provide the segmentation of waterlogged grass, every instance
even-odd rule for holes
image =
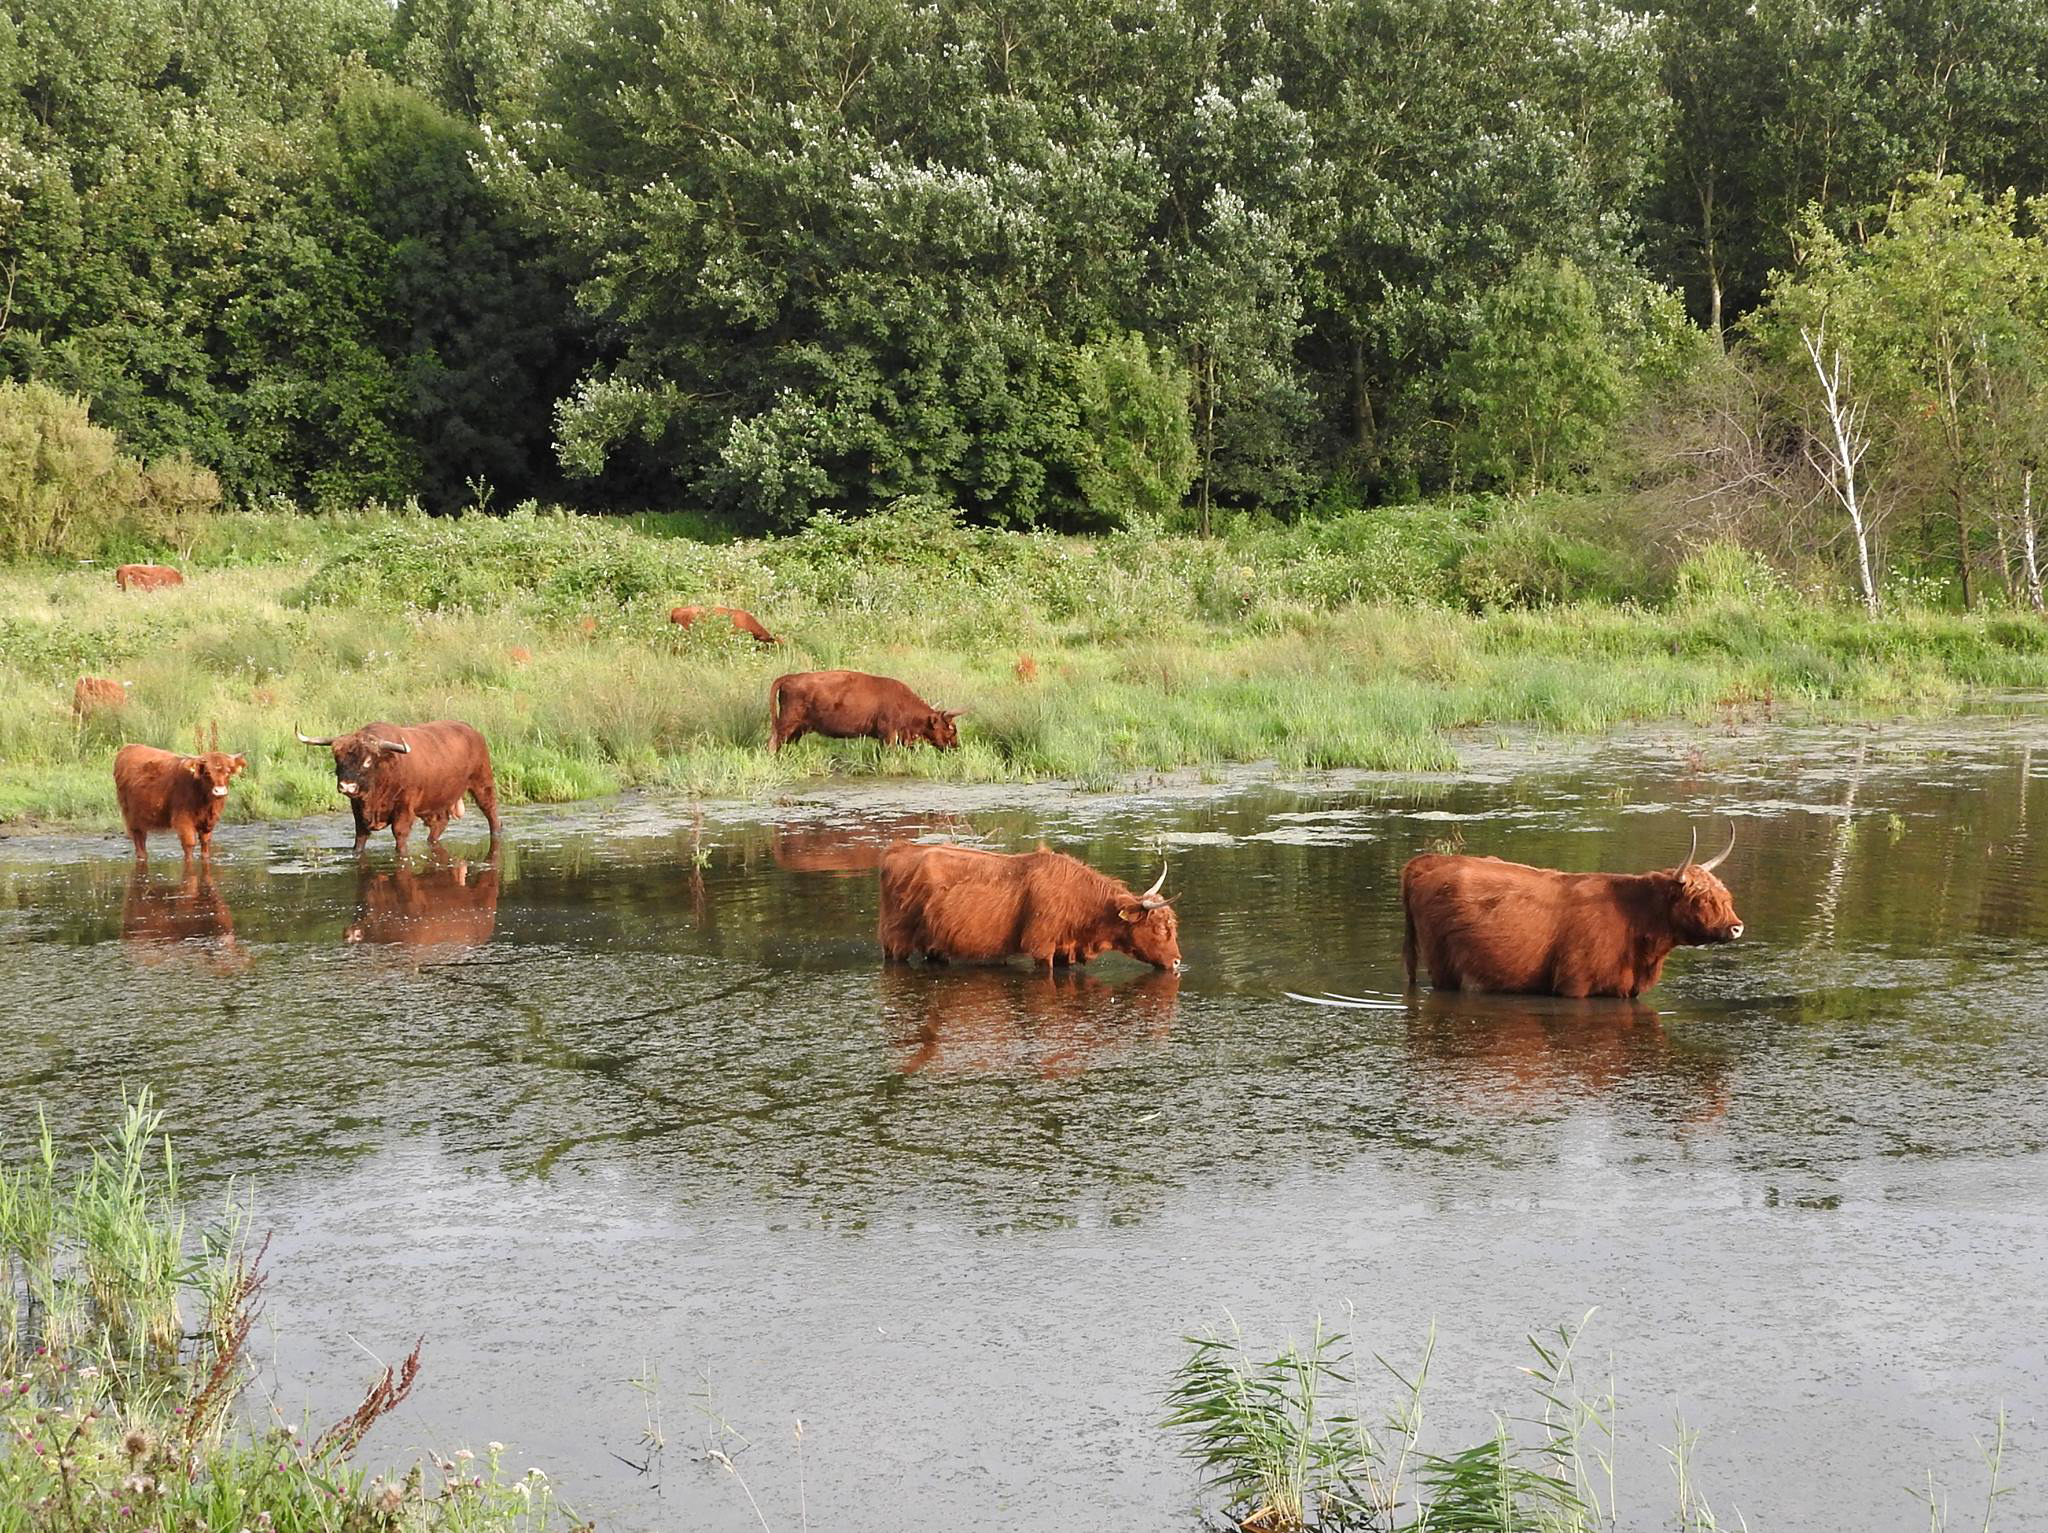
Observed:
[[[1590,603],[1488,613],[1453,604],[1439,564],[1405,565],[1354,527],[1201,540],[1081,540],[963,530],[941,513],[917,509],[779,540],[710,544],[590,519],[222,518],[195,550],[184,588],[124,595],[98,570],[0,570],[0,818],[111,827],[117,820],[107,762],[124,740],[187,748],[201,725],[250,758],[227,807],[231,820],[339,812],[325,756],[293,742],[294,724],[321,735],[369,722],[461,717],[486,732],[509,801],[563,801],[645,784],[724,796],[765,794],[820,775],[900,775],[959,782],[1057,778],[1102,785],[1141,772],[1269,760],[1283,770],[1346,767],[1428,772],[1454,765],[1453,733],[1482,725],[1590,732],[1640,720],[1712,720],[1721,708],[1767,703],[1824,711],[1942,709],[1972,691],[2048,683],[2048,627],[2028,615],[1906,611],[1880,619],[1729,578],[1684,580],[1664,607]],[[768,682],[780,671],[840,666],[900,676],[937,704],[970,708],[957,754],[808,739],[773,758],[766,751]],[[707,626],[683,633],[665,620],[671,604],[713,599],[750,607],[789,642],[773,651]],[[72,684],[87,673],[133,682],[128,707],[81,721],[71,715]]]
[[[252,1425],[237,1406],[252,1371],[246,1348],[261,1311],[263,1245],[249,1241],[244,1208],[231,1195],[215,1219],[197,1220],[183,1202],[170,1142],[146,1094],[128,1103],[113,1133],[76,1170],[63,1166],[49,1132],[0,1159],[0,1533],[231,1533],[237,1529],[300,1533],[541,1533],[575,1524],[541,1473],[506,1479],[494,1443],[481,1460],[467,1449],[396,1475],[374,1477],[351,1461],[369,1430],[408,1396],[420,1369],[419,1351],[372,1383],[360,1407],[323,1431],[308,1434],[293,1424]]]

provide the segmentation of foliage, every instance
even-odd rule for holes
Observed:
[[[1082,500],[1103,527],[1157,526],[1181,505],[1195,477],[1197,462],[1189,405],[1189,380],[1185,369],[1163,351],[1155,356],[1140,334],[1130,333],[1081,348],[1074,361],[1081,433],[1076,468]]]
[[[179,453],[146,465],[123,453],[115,434],[90,422],[86,403],[40,384],[17,385],[0,379],[0,560],[78,558],[162,552],[187,543],[198,531],[199,515],[217,504],[221,492],[214,476]]]
[[[67,1177],[46,1122],[38,1141],[0,1168],[0,1533],[128,1533],[139,1526],[184,1533],[243,1527],[343,1533],[541,1533],[575,1523],[538,1470],[508,1482],[495,1443],[480,1466],[468,1449],[435,1461],[439,1483],[428,1483],[418,1464],[402,1476],[373,1478],[348,1462],[370,1428],[406,1397],[419,1371],[419,1350],[377,1380],[356,1410],[309,1442],[290,1424],[259,1433],[239,1423],[235,1405],[253,1371],[246,1347],[261,1310],[264,1247],[248,1240],[247,1210],[231,1188],[219,1217],[194,1234],[161,1114],[146,1091],[123,1101],[121,1121],[74,1176]]]

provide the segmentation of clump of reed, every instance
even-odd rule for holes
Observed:
[[[1440,1449],[1427,1439],[1424,1401],[1435,1345],[1433,1327],[1412,1372],[1372,1356],[1371,1371],[1392,1381],[1385,1405],[1368,1407],[1346,1339],[1317,1325],[1310,1342],[1261,1357],[1248,1351],[1242,1334],[1193,1336],[1168,1397],[1166,1423],[1201,1469],[1224,1526],[1245,1533],[1598,1533],[1619,1527],[1616,1464],[1619,1408],[1612,1382],[1584,1388],[1575,1356],[1586,1327],[1583,1322],[1528,1339],[1533,1358],[1522,1367],[1530,1392],[1522,1409],[1495,1413],[1493,1432],[1463,1447]],[[1672,1465],[1674,1501],[1658,1524],[1686,1533],[1713,1533],[1722,1527],[1695,1476],[1697,1436],[1680,1422],[1666,1453]],[[1988,1531],[2004,1491],[2000,1484],[2005,1438],[2002,1411],[1989,1447],[1981,1445],[1989,1479],[1982,1527]],[[1946,1526],[1946,1502],[1930,1482],[1925,1498],[1936,1531]]]
[[[374,1380],[359,1406],[323,1432],[310,1435],[282,1421],[261,1431],[236,1410],[251,1371],[246,1349],[262,1305],[265,1243],[250,1241],[247,1206],[231,1189],[218,1217],[194,1229],[161,1113],[146,1092],[124,1101],[119,1124],[67,1177],[46,1120],[25,1153],[0,1162],[0,1533],[132,1533],[136,1530],[301,1529],[330,1533],[543,1533],[575,1522],[539,1471],[508,1479],[496,1443],[480,1463],[468,1449],[394,1476],[374,1477],[351,1462],[369,1431],[405,1399],[421,1371],[419,1348]]]

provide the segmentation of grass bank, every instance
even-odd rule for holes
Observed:
[[[246,1414],[237,1406],[253,1369],[247,1348],[263,1304],[263,1242],[250,1242],[243,1208],[231,1198],[214,1219],[201,1223],[181,1198],[171,1145],[146,1094],[128,1104],[118,1126],[81,1167],[62,1167],[49,1135],[0,1161],[0,1533],[234,1533],[235,1529],[302,1533],[542,1533],[576,1526],[538,1470],[509,1481],[499,1473],[499,1444],[375,1477],[353,1461],[372,1427],[407,1397],[420,1371],[420,1350],[373,1380],[358,1408],[322,1431]]]
[[[1455,763],[1447,732],[1491,724],[1587,733],[1645,719],[1708,722],[1729,705],[1869,712],[1942,709],[1973,691],[2048,684],[2048,627],[2023,614],[1896,610],[1880,620],[1784,587],[1737,554],[1714,549],[1687,562],[1653,605],[1586,599],[1571,545],[1552,556],[1444,533],[1422,508],[1218,539],[1078,539],[965,530],[939,509],[916,508],[779,540],[708,543],[640,524],[538,515],[464,519],[219,516],[188,550],[184,587],[148,595],[116,592],[106,570],[18,567],[0,572],[0,821],[116,825],[107,761],[123,740],[185,747],[200,724],[251,759],[227,810],[231,819],[291,817],[339,807],[321,756],[292,742],[294,723],[321,735],[376,719],[467,718],[489,736],[509,799],[558,802],[646,784],[739,797],[775,791],[826,774],[893,773],[959,782],[1060,778],[1105,785],[1130,772],[1272,759],[1281,768],[1443,769]],[[781,671],[838,665],[899,675],[936,703],[970,709],[956,754],[807,740],[774,758],[765,751],[767,683]],[[674,630],[666,612],[690,600],[748,606],[789,642],[771,651],[725,632]],[[133,683],[127,707],[75,720],[72,684],[87,673]]]

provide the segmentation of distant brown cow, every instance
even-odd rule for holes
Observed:
[[[75,685],[72,704],[74,714],[81,718],[99,710],[124,707],[132,683],[99,677],[80,677]]]
[[[950,844],[926,845],[898,841],[888,848],[881,862],[879,937],[886,960],[901,961],[920,953],[934,960],[996,961],[1021,953],[1041,964],[1083,963],[1112,948],[1163,970],[1180,965],[1176,914],[1160,892],[1166,873],[1142,894],[1064,854],[1046,850],[1010,855]]]
[[[138,862],[147,862],[146,837],[149,831],[169,829],[178,835],[185,857],[190,860],[196,843],[202,857],[209,857],[212,836],[221,814],[232,777],[246,768],[245,756],[212,750],[191,756],[133,743],[122,746],[114,756],[113,773],[118,802]]]
[[[1141,1045],[1163,1041],[1170,1035],[1182,977],[1171,969],[1112,984],[1081,970],[1046,972],[972,968],[918,974],[899,968],[882,978],[881,994],[884,1023],[901,1073],[951,1075],[1036,1075],[1045,1079],[1067,1078],[1125,1056]]]
[[[687,630],[701,619],[726,619],[735,631],[748,635],[761,643],[771,645],[779,644],[784,641],[772,634],[750,613],[745,610],[721,605],[704,606],[689,605],[673,608],[670,614],[670,622]]]
[[[359,879],[357,916],[345,932],[346,942],[396,946],[411,950],[472,948],[488,944],[494,933],[499,897],[499,875],[496,867],[487,867],[473,877],[468,862],[457,860],[416,873],[402,862],[394,871],[364,872]]]
[[[301,744],[331,746],[339,791],[349,800],[355,823],[354,850],[360,854],[372,832],[390,826],[400,858],[404,857],[414,819],[425,820],[431,845],[438,845],[450,819],[460,817],[464,794],[472,795],[490,825],[490,853],[494,855],[501,833],[489,748],[482,734],[466,723],[448,720],[413,726],[376,721],[346,736],[314,738],[294,730]]]
[[[117,584],[122,590],[148,590],[177,586],[183,584],[183,576],[176,568],[152,564],[126,564],[117,567],[115,573]]]
[[[872,737],[889,746],[926,742],[939,749],[954,749],[959,744],[955,720],[967,710],[933,708],[901,681],[867,673],[841,670],[794,673],[777,677],[770,689],[771,752],[810,733],[837,739]]]
[[[1656,984],[1666,958],[1675,946],[1732,942],[1744,931],[1729,892],[1713,873],[1733,848],[1733,832],[1727,849],[1703,864],[1689,858],[1675,869],[1634,875],[1561,873],[1485,857],[1430,854],[1413,858],[1403,869],[1401,886],[1405,917],[1403,961],[1407,985],[1414,987],[1419,957],[1436,989],[1585,996],[1634,997]]]

